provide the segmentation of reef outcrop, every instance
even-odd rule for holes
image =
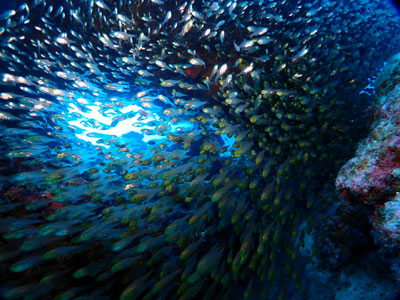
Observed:
[[[400,54],[396,54],[384,67],[375,80],[376,102],[373,109],[374,113],[369,135],[359,145],[355,156],[342,167],[336,179],[336,186],[347,202],[340,205],[336,225],[341,224],[336,233],[336,238],[332,239],[336,247],[340,245],[340,237],[347,236],[347,232],[356,231],[360,235],[372,241],[374,249],[394,262],[398,260],[400,245]],[[361,214],[365,217],[356,219],[343,217],[349,214],[354,215]],[[370,224],[360,226],[361,220]],[[398,266],[392,264],[392,268],[397,272]],[[353,220],[351,225],[347,220]],[[364,239],[364,245],[369,244]]]

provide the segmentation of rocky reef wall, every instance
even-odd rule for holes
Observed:
[[[360,143],[354,157],[347,162],[341,169],[336,180],[336,187],[343,196],[342,201],[337,207],[335,217],[327,223],[326,230],[328,237],[325,241],[325,246],[321,246],[326,258],[331,261],[331,265],[356,259],[368,253],[375,253],[374,258],[376,262],[390,266],[396,279],[400,279],[399,257],[400,249],[400,54],[396,54],[385,66],[375,80],[376,102],[372,108],[372,121],[369,135]]]

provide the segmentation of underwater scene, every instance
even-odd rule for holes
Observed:
[[[400,299],[400,53],[400,8],[396,2],[379,0],[56,0],[2,0],[0,4],[0,299],[49,300],[158,299],[351,300]]]

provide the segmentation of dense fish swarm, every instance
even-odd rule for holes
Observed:
[[[322,211],[335,199],[334,178],[338,169],[350,157],[354,142],[364,130],[362,112],[369,103],[368,93],[359,93],[369,83],[368,78],[399,45],[400,21],[383,1],[254,1],[108,0],[56,1],[35,0],[28,2],[15,1],[15,7],[0,15],[0,73],[2,84],[0,94],[2,195],[0,207],[0,297],[7,299],[291,299],[304,296],[307,284],[302,273],[307,260],[299,254],[306,236],[317,230]]]

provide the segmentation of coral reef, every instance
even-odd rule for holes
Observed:
[[[374,117],[368,137],[360,143],[355,156],[342,167],[336,179],[336,186],[346,202],[340,203],[334,218],[326,225],[330,234],[328,239],[333,246],[330,250],[325,249],[325,253],[332,258],[335,255],[328,255],[329,252],[340,253],[345,260],[354,254],[362,248],[364,253],[375,251],[381,258],[392,264],[392,269],[396,272],[395,260],[398,260],[400,240],[400,93],[400,54],[396,54],[385,66],[374,82],[377,99],[374,109]],[[353,239],[353,243],[347,242]]]

